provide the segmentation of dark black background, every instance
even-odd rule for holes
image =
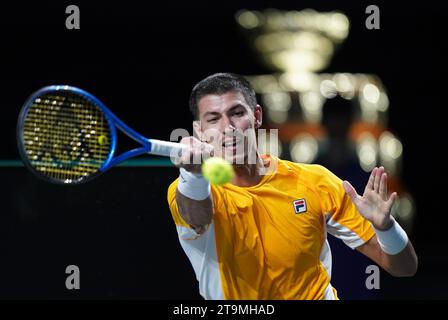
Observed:
[[[420,258],[420,270],[414,279],[394,279],[383,273],[385,284],[379,296],[387,298],[447,298],[448,277],[444,274],[447,261],[445,230],[445,160],[442,154],[445,146],[445,122],[443,117],[446,98],[445,47],[448,11],[437,1],[396,4],[381,2],[332,1],[180,2],[121,1],[116,3],[103,1],[14,3],[0,6],[0,129],[1,139],[0,159],[18,159],[15,137],[16,120],[22,104],[33,91],[45,85],[62,83],[78,86],[95,94],[121,118],[144,135],[168,140],[173,128],[190,128],[191,122],[187,101],[192,86],[205,76],[215,72],[229,71],[247,75],[273,72],[260,62],[236,25],[234,15],[238,9],[295,9],[312,8],[319,11],[340,10],[351,20],[351,32],[325,72],[375,73],[379,76],[387,89],[390,101],[390,129],[401,138],[404,148],[403,181],[417,202],[417,214],[412,239]],[[166,187],[177,175],[175,168],[117,168],[88,185],[72,189],[44,184],[22,168],[0,168],[0,298],[103,298],[194,299],[199,298],[192,268],[177,242],[175,230],[166,203]],[[76,263],[81,269],[81,291],[65,290],[65,266]],[[81,30],[65,29],[65,7],[76,3],[81,9]],[[365,9],[368,4],[377,4],[381,11],[381,30],[367,30]],[[349,278],[355,268],[345,266],[335,258],[335,271]],[[341,297],[357,298],[343,289],[344,279],[338,278]]]

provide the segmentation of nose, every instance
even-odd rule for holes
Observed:
[[[236,130],[236,128],[232,122],[228,117],[223,117],[224,132],[228,131],[232,131]]]

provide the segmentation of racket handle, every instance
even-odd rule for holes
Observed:
[[[153,139],[149,139],[150,145],[151,143],[151,148],[149,152],[151,154],[169,157],[175,156],[180,156],[183,150],[187,150],[188,146],[183,144],[172,142]]]

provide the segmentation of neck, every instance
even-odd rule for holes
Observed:
[[[237,186],[242,187],[248,187],[256,185],[262,180],[265,167],[265,164],[262,158],[257,154],[257,164],[237,164],[233,165],[235,175],[231,183]]]

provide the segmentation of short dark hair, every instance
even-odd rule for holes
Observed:
[[[247,80],[240,75],[229,73],[217,73],[207,77],[196,84],[192,90],[189,102],[189,106],[195,120],[197,120],[199,116],[199,111],[198,104],[200,99],[206,95],[213,94],[221,95],[230,91],[235,91],[241,93],[244,97],[248,105],[254,110],[257,104],[255,91]]]

